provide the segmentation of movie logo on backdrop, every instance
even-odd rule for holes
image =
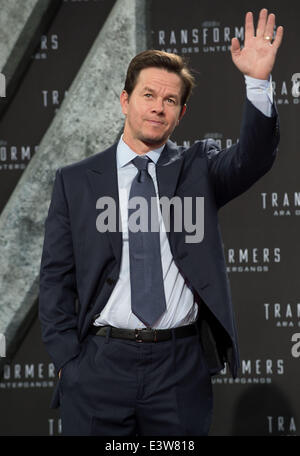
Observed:
[[[37,150],[38,146],[22,145],[13,145],[9,146],[6,140],[0,140],[0,170],[6,171],[13,170],[21,170],[25,169],[30,160],[33,155]]]
[[[265,214],[278,217],[279,216],[300,216],[300,191],[288,192],[282,191],[280,192],[260,192],[261,208]]]
[[[57,89],[58,90],[43,90],[41,91],[42,99],[42,104],[43,108],[55,107],[54,108],[54,113],[58,113],[57,112],[64,98],[67,96],[68,92],[67,90],[63,91],[61,91]]]
[[[210,132],[212,133],[206,133],[203,135],[203,139],[213,139],[218,147],[221,149],[224,149],[230,147],[239,141],[239,138],[224,138],[222,133],[214,132]],[[190,139],[182,139],[180,143],[180,145],[176,140],[172,140],[176,145],[181,146],[188,148],[189,148],[194,144],[200,141],[202,141],[198,139],[193,141]]]
[[[274,378],[277,379],[285,374],[284,364],[285,360],[283,359],[259,359],[242,359],[238,378],[232,378],[228,371],[227,366],[221,371],[219,376],[212,378],[212,384],[228,384],[232,385],[243,384],[271,384]]]
[[[291,105],[299,105],[300,101],[300,73],[298,72],[293,73],[285,79],[275,80],[272,81],[273,91],[274,97],[277,104],[281,106]]]
[[[230,138],[224,138],[223,135],[220,134],[219,138],[216,133],[205,134],[204,138],[210,138],[214,139],[215,143],[216,143],[220,150],[231,147],[233,145],[239,142],[239,138],[234,138],[236,139]]]
[[[244,40],[244,26],[239,24],[223,25],[219,19],[217,20],[206,20],[201,23],[200,27],[182,28],[167,30],[162,29],[157,31],[157,43],[160,49],[169,52],[182,54],[203,53],[219,53],[230,51],[231,43],[232,38],[237,37],[242,43]]]
[[[220,150],[231,147],[233,145],[239,142],[239,138],[235,138],[225,137],[224,133],[218,132],[205,132],[203,136],[204,139],[213,139]]]
[[[49,50],[50,51],[57,51],[59,48],[58,35],[56,34],[52,34],[48,36],[46,35],[42,35],[41,37],[39,50],[31,57],[34,59],[39,60],[43,59],[47,59]]]
[[[269,435],[275,434],[276,435],[294,435],[297,431],[296,425],[296,421],[294,416],[267,416],[266,419],[267,427],[267,431]]]
[[[242,272],[269,272],[273,266],[279,264],[281,260],[281,250],[277,247],[273,248],[267,247],[260,248],[256,247],[252,248],[226,248],[226,246],[224,250],[225,254],[225,258],[227,265],[227,273]]]
[[[62,425],[61,418],[48,418],[48,435],[50,436],[61,435],[62,433]]]
[[[56,377],[55,372],[55,368],[53,363],[41,363],[25,363],[5,364],[3,367],[3,372],[0,381],[0,389],[30,389],[34,388],[38,389],[43,388],[53,388]]]
[[[300,327],[300,302],[286,302],[263,302],[263,313],[265,321],[277,328],[279,327],[290,328]]]

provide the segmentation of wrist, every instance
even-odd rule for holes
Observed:
[[[247,78],[249,78],[249,80],[262,81],[269,81],[270,79],[270,73],[261,75],[257,75],[249,74],[244,73],[244,76],[247,81],[246,77]]]

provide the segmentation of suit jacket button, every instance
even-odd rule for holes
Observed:
[[[110,277],[106,279],[106,282],[110,285],[114,285],[115,284],[115,280],[112,278]]]

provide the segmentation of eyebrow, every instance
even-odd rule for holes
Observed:
[[[145,86],[143,89],[143,91],[147,91],[150,92],[155,93],[155,90],[150,88],[151,87]],[[178,96],[173,94],[169,94],[168,93],[167,98],[173,98],[177,100],[178,100]]]

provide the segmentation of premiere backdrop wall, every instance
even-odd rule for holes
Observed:
[[[278,24],[285,26],[285,35],[272,76],[281,127],[281,140],[278,157],[272,170],[248,192],[230,203],[219,212],[234,305],[237,317],[242,365],[237,379],[232,380],[226,370],[213,379],[215,406],[213,424],[210,435],[300,435],[300,402],[297,388],[300,370],[300,289],[297,263],[300,247],[298,240],[300,213],[299,163],[300,63],[296,50],[300,44],[299,30],[300,6],[294,5],[293,12],[279,0],[261,2],[257,0],[229,2],[188,0],[148,0],[148,47],[174,52],[187,57],[197,79],[197,85],[183,121],[175,132],[172,139],[178,143],[188,145],[199,139],[213,137],[223,148],[237,141],[245,93],[244,79],[230,60],[230,40],[236,35],[243,42],[245,13],[252,9],[256,20],[260,8],[265,7],[276,13]],[[28,68],[0,120],[0,208],[4,209],[19,181],[36,152],[45,133],[58,112],[71,84],[115,3],[111,0],[66,0],[61,3],[48,28],[40,35],[39,44],[31,56]],[[61,433],[59,411],[50,409],[49,404],[55,382],[54,367],[42,344],[35,302],[30,315],[30,326],[27,319],[23,340],[14,354],[4,360],[4,366],[0,381],[1,414],[0,421],[0,435],[57,435]],[[120,59],[120,55],[112,54],[111,59]],[[108,80],[98,80],[102,87]]]

